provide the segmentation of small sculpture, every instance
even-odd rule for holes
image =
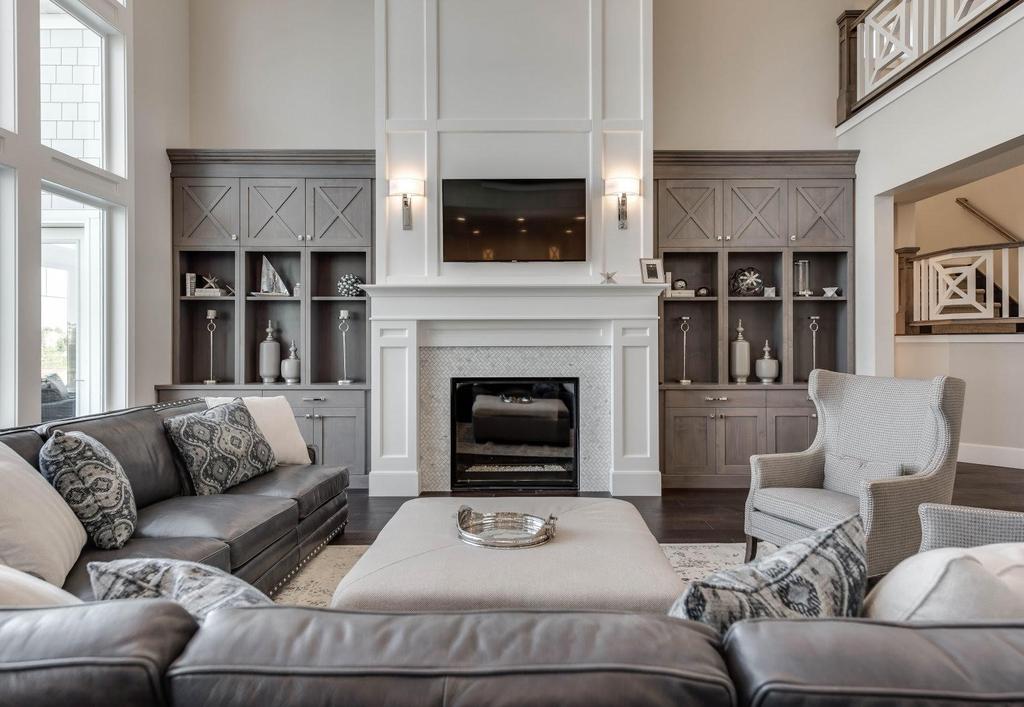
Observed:
[[[763,350],[763,356],[755,362],[755,372],[762,384],[768,384],[772,383],[778,378],[779,372],[779,361],[771,356],[771,349],[767,338]]]
[[[218,382],[214,375],[214,334],[217,327],[216,322],[217,314],[216,310],[207,310],[206,316],[207,324],[207,329],[209,333],[209,377],[202,382],[207,385],[213,385]]]
[[[614,278],[618,271],[607,271],[600,273],[602,280],[601,284],[617,284]]]
[[[338,328],[342,336],[342,378],[336,381],[338,385],[351,385],[354,381],[349,378],[347,371],[347,334],[350,329],[350,322],[352,318],[352,314],[349,310],[341,309],[338,316],[339,323]]]
[[[260,285],[260,291],[250,293],[256,295],[265,295],[286,297],[291,296],[282,279],[265,254],[262,258]]]
[[[678,381],[682,385],[689,385],[692,381],[688,378],[686,369],[687,365],[687,335],[690,329],[690,316],[681,316],[680,330],[683,336],[682,355],[682,378]]]
[[[746,267],[735,270],[730,280],[730,294],[737,296],[762,296],[764,289],[764,278],[760,270],[755,267]]]
[[[281,362],[281,375],[286,384],[291,385],[300,383],[301,377],[301,362],[297,355],[297,350],[293,339],[289,348],[289,357]]]
[[[259,350],[259,373],[264,384],[268,384],[277,382],[281,362],[280,345],[274,338],[274,330],[272,321],[268,321],[268,327],[266,328],[267,338],[260,343]]]
[[[746,383],[750,374],[750,344],[743,336],[744,328],[742,324],[742,319],[739,318],[737,328],[737,338],[730,343],[731,357],[731,375],[736,383]]]
[[[353,273],[344,274],[338,281],[337,286],[338,295],[344,297],[360,297],[364,295],[364,291],[361,286],[364,282],[359,276]]]

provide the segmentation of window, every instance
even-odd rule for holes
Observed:
[[[107,233],[105,210],[52,193],[43,192],[41,219],[41,271],[40,276],[41,308],[41,418],[42,422],[105,410],[106,375],[106,313],[108,308],[106,283]]]
[[[0,127],[11,131],[15,130],[15,68],[16,64],[15,51],[15,23],[14,0],[0,0]]]
[[[105,37],[50,0],[40,0],[40,62],[41,140],[43,144],[101,168],[105,166],[105,128],[104,91],[107,72],[104,64]]]

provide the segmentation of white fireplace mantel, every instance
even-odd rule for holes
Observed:
[[[658,416],[658,297],[664,285],[538,284],[527,283],[447,284],[372,284],[365,287],[373,302],[371,322],[371,453],[370,494],[376,496],[417,496],[421,490],[418,449],[420,348],[427,347],[537,347],[602,346],[611,348],[609,376],[611,395],[611,422],[606,438],[611,444],[611,464],[606,489],[619,496],[660,495]]]

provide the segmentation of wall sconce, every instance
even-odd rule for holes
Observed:
[[[403,230],[412,230],[411,196],[423,196],[425,192],[425,185],[423,180],[405,178],[389,179],[389,196],[402,196]]]
[[[616,196],[618,207],[618,226],[619,230],[626,230],[628,226],[627,220],[627,196],[636,196],[640,194],[640,180],[637,178],[612,178],[605,180],[605,196]]]

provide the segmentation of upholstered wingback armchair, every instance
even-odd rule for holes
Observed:
[[[1024,513],[1008,511],[929,503],[924,503],[919,508],[921,527],[921,542],[919,551],[924,552],[935,549],[953,547],[966,548],[1001,543],[1024,543]]]
[[[752,456],[751,461],[751,484],[744,515],[748,557],[753,557],[759,539],[782,545],[859,513],[866,532],[869,576],[883,574],[919,549],[921,538],[918,508],[923,502],[950,503],[954,482],[965,386],[963,380],[947,377],[919,380],[858,376],[815,369],[809,379],[809,394],[817,409],[819,425],[815,439],[806,452]]]

